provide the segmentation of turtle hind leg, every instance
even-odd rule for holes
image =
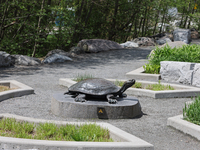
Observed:
[[[115,96],[111,94],[107,94],[109,95],[106,95],[106,97],[109,103],[112,104],[116,104],[117,102],[117,100]]]
[[[86,101],[85,96],[87,95],[83,94],[80,94],[76,96],[74,100],[76,102],[85,102]]]

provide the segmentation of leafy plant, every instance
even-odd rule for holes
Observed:
[[[82,75],[78,74],[73,80],[77,82],[79,82],[83,80],[88,79],[94,78],[93,75],[88,74],[84,74]]]
[[[183,119],[198,125],[200,125],[200,106],[199,108],[200,104],[200,96],[198,95],[192,103],[188,104],[185,103],[185,107],[183,109]]]
[[[160,65],[155,65],[145,64],[145,66],[143,66],[143,67],[145,71],[145,73],[155,74],[159,74],[160,70]]]
[[[184,45],[183,47],[177,48],[170,48],[167,44],[165,47],[159,48],[158,47],[148,56],[149,58],[149,63],[144,66],[143,67],[146,73],[154,73],[158,74],[160,71],[160,62],[163,61],[174,61],[187,62],[200,63],[200,45]]]
[[[105,142],[110,142],[114,141],[110,138],[109,131],[106,129],[104,129],[99,126],[95,124],[84,124],[79,126],[70,124],[59,126],[56,125],[51,123],[47,123],[35,125],[36,124],[25,122],[18,122],[14,119],[5,118],[0,121],[0,136],[4,136],[22,138],[33,139],[46,140],[50,140],[71,141],[84,141]]]

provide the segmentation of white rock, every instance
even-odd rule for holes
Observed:
[[[139,44],[134,42],[128,41],[127,42],[120,44],[123,48],[127,48],[140,47],[137,45]]]

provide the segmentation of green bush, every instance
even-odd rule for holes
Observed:
[[[160,62],[163,61],[172,61],[187,62],[200,63],[200,45],[184,45],[183,47],[179,48],[170,48],[167,44],[165,47],[159,48],[157,47],[154,51],[154,52],[149,55],[149,63],[144,66],[143,67],[146,73],[150,73],[154,74],[154,73],[158,74],[160,69]]]
[[[199,96],[195,98],[195,101],[190,104],[185,104],[185,107],[183,109],[183,119],[198,125],[200,125],[200,96]]]

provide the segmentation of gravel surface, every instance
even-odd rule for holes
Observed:
[[[151,50],[147,48],[134,48],[136,49],[116,50],[92,54],[82,54],[72,62],[68,62],[61,64],[46,65],[36,66],[22,67],[0,68],[0,80],[16,80],[34,88],[35,94],[10,99],[0,102],[0,113],[9,113],[24,116],[36,118],[71,121],[86,121],[107,122],[142,139],[154,145],[155,150],[200,150],[200,142],[190,136],[176,130],[167,126],[167,118],[170,117],[181,114],[185,102],[191,100],[191,98],[178,98],[156,99],[145,97],[137,97],[140,101],[144,115],[140,118],[132,119],[113,119],[109,120],[91,119],[81,119],[69,118],[65,119],[54,115],[51,112],[51,98],[53,93],[60,92],[65,92],[68,88],[58,85],[59,78],[71,78],[76,76],[79,74],[90,74],[96,77],[105,78],[122,79],[126,79],[125,74],[128,72],[138,68],[147,63],[146,59]]]

